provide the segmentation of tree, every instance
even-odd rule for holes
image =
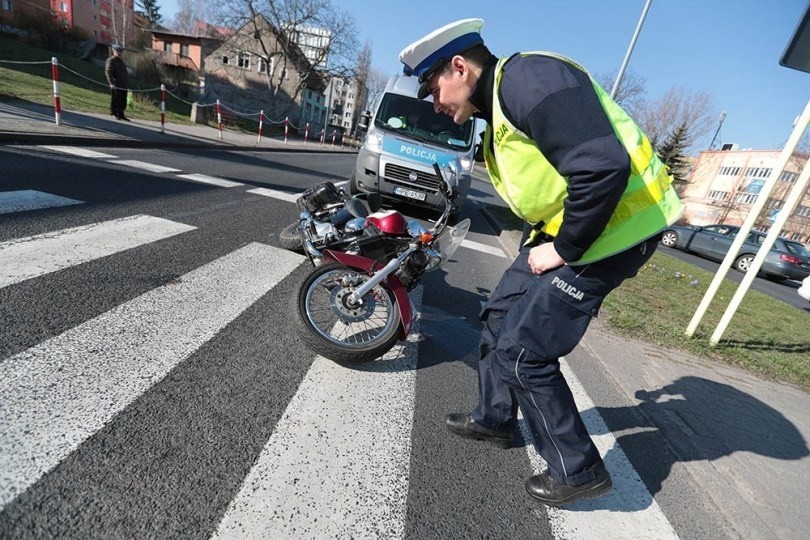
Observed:
[[[351,16],[332,5],[331,0],[223,0],[219,9],[219,21],[226,26],[233,28],[250,27],[264,61],[274,69],[267,71],[268,86],[275,97],[290,71],[297,72],[299,83],[290,96],[295,99],[303,89],[317,79],[328,81],[332,77],[353,78],[357,75],[357,46],[355,22]],[[303,54],[307,59],[301,62]]]
[[[653,147],[657,149],[662,145],[669,135],[674,134],[682,125],[687,127],[685,138],[680,143],[684,154],[693,146],[698,139],[711,131],[715,115],[710,94],[702,91],[694,91],[680,87],[674,87],[669,90],[659,99],[652,101],[642,99],[628,108],[628,111],[649,138]]]
[[[382,94],[386,86],[388,78],[383,72],[373,67],[369,72],[366,85],[367,92],[365,101],[364,110],[370,110]]]
[[[195,27],[195,21],[199,21],[210,22],[216,18],[216,9],[211,7],[207,0],[178,0],[178,10],[175,15],[172,25],[172,29],[178,32],[189,34],[193,34]]]
[[[673,132],[669,134],[661,145],[656,148],[657,154],[668,168],[669,172],[674,178],[676,190],[680,192],[687,182],[686,176],[688,173],[689,165],[686,160],[685,149],[685,145],[690,138],[689,133],[689,127],[685,122],[681,122]]]
[[[135,5],[138,10],[138,13],[148,20],[151,28],[156,28],[162,20],[162,16],[159,11],[161,7],[157,4],[157,0],[135,0]]]
[[[631,108],[643,98],[645,93],[645,79],[628,70],[625,74],[615,96],[613,98],[616,103],[626,109]],[[603,73],[595,77],[600,86],[610,93],[618,73],[614,71]]]

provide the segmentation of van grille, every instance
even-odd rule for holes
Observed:
[[[386,163],[384,171],[385,180],[391,183],[430,194],[434,194],[438,193],[438,183],[434,175],[405,167],[390,163]],[[412,172],[415,172],[417,176],[416,181],[411,181],[409,177]]]

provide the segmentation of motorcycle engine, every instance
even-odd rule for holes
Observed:
[[[409,291],[418,284],[418,280],[424,272],[430,262],[430,258],[425,251],[419,250],[412,253],[405,262],[397,275],[400,281]]]

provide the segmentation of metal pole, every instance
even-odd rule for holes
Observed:
[[[692,337],[737,255],[745,239],[752,228],[755,221],[763,209],[771,192],[800,139],[810,119],[810,101],[808,101],[804,111],[796,125],[781,154],[778,163],[767,180],[727,253],[687,328],[685,334]],[[755,276],[757,272],[750,268],[747,275]],[[767,254],[769,250],[765,250],[763,245],[757,256],[761,253]]]
[[[717,345],[739,306],[742,300],[760,269],[765,259],[793,209],[804,194],[810,175],[810,163],[805,162],[804,168],[783,207],[778,214],[751,266],[744,277],[735,294],[710,339],[711,346]],[[807,125],[807,118],[805,118],[804,128],[799,132],[800,137]],[[810,108],[810,102],[807,107]]]
[[[631,55],[649,9],[652,0],[647,0],[641,16],[638,23],[634,34],[632,38],[619,72],[612,88],[610,96],[614,100],[616,95]]]

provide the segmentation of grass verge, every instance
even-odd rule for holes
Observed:
[[[63,110],[105,114],[109,113],[110,94],[103,67],[74,57],[67,53],[53,53],[45,49],[29,46],[17,38],[0,35],[0,60],[15,62],[37,62],[36,64],[0,62],[0,100],[22,100],[48,106],[53,106],[53,94],[51,57],[56,56],[60,64],[59,79],[61,105]],[[160,121],[160,92],[154,84],[150,85],[131,77],[130,83],[133,99],[125,114],[131,118]],[[191,104],[186,101],[167,94],[166,101],[165,122],[190,125]],[[256,134],[259,122],[240,117],[229,128]],[[265,124],[263,130],[267,136],[280,131],[279,127]],[[212,120],[209,125],[216,126]]]
[[[684,332],[713,278],[714,274],[689,263],[659,252],[640,271],[637,277],[627,281],[605,299],[599,318],[612,330],[619,334],[743,368],[766,378],[796,385],[810,391],[810,315],[757,291],[749,290],[719,344],[713,348],[708,341],[738,285],[729,279],[724,280],[694,337],[685,337]],[[519,235],[523,223],[506,208],[490,206],[489,210],[508,232]]]

